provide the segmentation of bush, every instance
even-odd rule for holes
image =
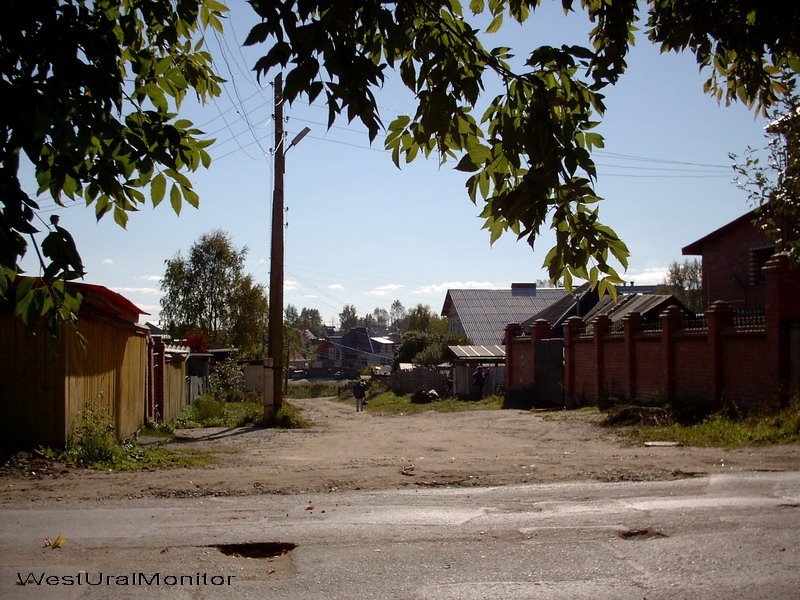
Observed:
[[[230,358],[226,360],[215,363],[212,367],[209,377],[209,391],[214,398],[222,402],[241,402],[245,400],[246,395],[244,391],[244,376],[240,367],[235,359]]]
[[[175,421],[174,426],[178,428],[227,427],[238,427],[255,424],[261,421],[263,413],[263,408],[260,402],[243,401],[239,402],[223,402],[206,393],[197,398],[185,408]]]
[[[69,437],[64,456],[68,460],[81,464],[90,465],[113,463],[120,457],[121,449],[116,438],[114,427],[110,417],[106,411],[92,402],[86,402],[73,430]]]
[[[264,423],[265,426],[286,429],[301,429],[309,427],[310,423],[300,414],[300,410],[292,404],[284,401],[281,407],[271,419],[267,419]]]
[[[210,453],[168,449],[159,444],[141,447],[134,441],[118,442],[111,419],[107,412],[93,403],[86,403],[83,408],[64,450],[42,449],[43,453],[51,458],[92,468],[110,469],[118,471],[181,467],[195,467],[204,466],[213,461]]]

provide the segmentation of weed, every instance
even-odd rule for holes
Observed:
[[[114,427],[109,414],[96,403],[92,402],[86,402],[69,437],[65,451],[65,458],[75,463],[88,465],[103,464],[113,464],[121,456],[121,450],[116,438]]]
[[[502,408],[503,398],[498,396],[490,396],[478,401],[470,400],[463,400],[453,397],[436,400],[422,404],[412,402],[412,395],[397,395],[392,392],[383,392],[370,397],[366,409],[371,412],[403,414],[416,413],[425,411],[446,412],[454,412],[470,410],[498,410]]]
[[[691,425],[684,425],[677,423],[654,427],[641,426],[632,428],[626,432],[632,441],[639,442],[657,439],[667,441],[674,441],[693,446],[730,447],[741,447],[800,441],[800,398],[795,398],[787,408],[772,415],[744,417],[730,416],[730,411],[724,411],[710,416],[698,423]]]
[[[263,422],[264,426],[285,429],[301,429],[309,427],[310,423],[301,415],[301,411],[295,406],[285,401],[284,401],[281,407],[273,417]]]
[[[118,442],[110,416],[95,403],[85,403],[66,446],[63,450],[48,448],[42,449],[42,453],[49,458],[92,468],[108,469],[117,471],[198,466],[204,466],[214,461],[212,453],[168,449],[159,444],[140,446],[134,441]]]
[[[190,405],[185,407],[174,423],[174,428],[230,427],[238,427],[255,424],[261,421],[263,413],[263,408],[261,404],[256,402],[222,402],[209,395],[198,396]]]

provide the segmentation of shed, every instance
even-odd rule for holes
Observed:
[[[486,374],[485,389],[492,390],[499,384],[503,385],[505,377],[505,362],[506,358],[505,347],[500,345],[480,345],[462,346],[448,346],[448,350],[453,360],[451,394],[462,397],[469,397],[472,393],[472,373],[478,366],[491,367],[487,369]]]
[[[111,417],[117,437],[124,438],[136,432],[144,423],[147,358],[147,330],[137,324],[139,315],[146,314],[127,299],[105,287],[81,283],[70,283],[83,297],[76,328],[86,341],[85,348],[71,329],[65,326],[54,353],[49,347],[47,333],[30,331],[14,314],[13,292],[0,305],[0,376],[4,389],[0,399],[0,438],[20,443],[63,446],[86,404],[91,403]]]

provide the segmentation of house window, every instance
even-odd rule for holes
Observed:
[[[750,285],[756,285],[764,280],[762,269],[766,263],[772,256],[774,253],[774,246],[768,246],[770,247],[755,248],[750,251]]]

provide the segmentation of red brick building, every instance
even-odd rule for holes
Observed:
[[[753,225],[755,214],[751,211],[683,248],[682,255],[698,255],[702,257],[702,280],[704,307],[709,307],[712,302],[720,300],[730,303],[735,310],[763,308],[765,303],[765,287],[762,269],[774,252],[774,248],[763,232]]]

